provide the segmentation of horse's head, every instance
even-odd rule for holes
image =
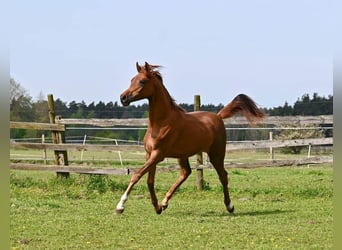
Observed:
[[[156,83],[156,81],[161,80],[160,75],[158,71],[153,71],[160,66],[149,65],[146,61],[144,66],[140,66],[137,61],[136,66],[138,74],[132,78],[131,83],[128,89],[123,92],[120,96],[121,103],[125,106],[129,105],[132,102],[146,98],[151,97],[154,91],[154,87]],[[158,78],[159,75],[159,79]]]

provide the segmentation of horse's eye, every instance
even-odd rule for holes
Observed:
[[[138,82],[143,85],[146,84],[147,80],[143,79]]]

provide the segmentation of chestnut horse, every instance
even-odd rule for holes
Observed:
[[[263,118],[264,114],[248,96],[241,94],[235,97],[232,101],[216,114],[211,112],[200,111],[187,113],[182,108],[177,105],[163,84],[162,76],[158,70],[159,66],[149,65],[146,61],[144,66],[136,65],[138,74],[132,78],[129,88],[121,94],[120,98],[123,105],[126,106],[135,101],[147,98],[149,103],[149,119],[147,131],[144,138],[144,142],[146,153],[146,161],[142,168],[134,173],[127,188],[116,207],[116,213],[121,214],[124,210],[124,205],[133,187],[145,173],[148,173],[147,183],[151,198],[152,203],[157,214],[159,214],[168,207],[168,202],[178,187],[187,179],[191,172],[188,158],[193,155],[199,152],[207,152],[210,161],[216,170],[223,188],[225,207],[231,213],[235,210],[229,195],[228,186],[228,174],[224,167],[224,162],[226,147],[226,130],[222,119],[228,118],[237,113],[242,113],[250,123],[256,120]],[[177,158],[180,168],[180,176],[166,194],[160,205],[158,203],[154,188],[154,183],[156,167],[159,162],[163,161],[165,157]]]

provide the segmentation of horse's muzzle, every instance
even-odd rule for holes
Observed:
[[[131,95],[124,95],[124,94],[120,96],[120,100],[121,102],[124,106],[128,106],[130,104],[132,97],[131,99]]]

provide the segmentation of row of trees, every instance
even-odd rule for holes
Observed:
[[[59,99],[54,102],[56,115],[60,115],[64,118],[142,118],[148,116],[148,104],[136,105],[131,105],[124,107],[116,102],[111,102],[105,103],[101,101],[97,103],[93,102],[87,105],[84,101],[80,102],[73,101],[69,103],[65,102]],[[47,98],[41,93],[35,102],[22,86],[13,79],[10,80],[10,121],[17,121],[42,122],[49,122]],[[315,92],[311,98],[308,94],[305,94],[295,102],[293,106],[289,105],[287,102],[282,106],[271,108],[265,108],[264,112],[272,116],[309,115],[328,115],[333,113],[333,96],[321,97]],[[129,130],[131,131],[88,131],[87,134],[97,136],[125,139],[141,140],[144,133],[137,131]],[[40,132],[33,131],[11,130],[11,138],[34,137],[38,137]],[[223,104],[216,105],[210,104],[205,105],[201,105],[201,110],[210,111],[216,113],[223,108]],[[235,132],[234,134],[228,134],[229,140],[240,140],[247,135]],[[180,106],[188,111],[194,111],[194,104],[180,104]],[[76,129],[68,132],[70,136],[82,135]],[[245,133],[261,133],[254,131],[248,131]],[[255,136],[260,137],[260,135],[255,135]]]
[[[318,93],[314,93],[311,99],[309,94],[305,94],[295,102],[293,106],[289,105],[286,101],[283,106],[280,106],[268,109],[265,109],[265,112],[271,116],[280,116],[303,115],[329,115],[333,114],[333,96],[329,95],[327,98],[323,96],[323,97],[319,96]]]
[[[95,104],[94,101],[88,105],[83,101],[79,102],[73,101],[68,104],[60,99],[56,99],[55,102],[55,110],[57,115],[60,115],[64,118],[141,118],[147,116],[148,108],[148,104],[136,105],[131,105],[127,107],[123,107],[116,102],[111,102],[105,103],[101,101]],[[40,94],[37,101],[33,101],[32,97],[28,95],[24,88],[12,78],[11,80],[10,109],[10,120],[15,121],[23,121],[48,122],[48,107],[46,97]],[[311,115],[326,115],[333,114],[333,96],[323,97],[320,96],[315,92],[311,98],[309,94],[305,94],[295,102],[293,106],[288,104],[287,102],[282,106],[264,109],[265,113],[271,116]],[[204,110],[213,112],[217,112],[223,107],[222,103],[218,105],[209,104],[201,106],[201,110]],[[194,110],[193,104],[184,104],[180,104],[185,110],[190,111]]]

